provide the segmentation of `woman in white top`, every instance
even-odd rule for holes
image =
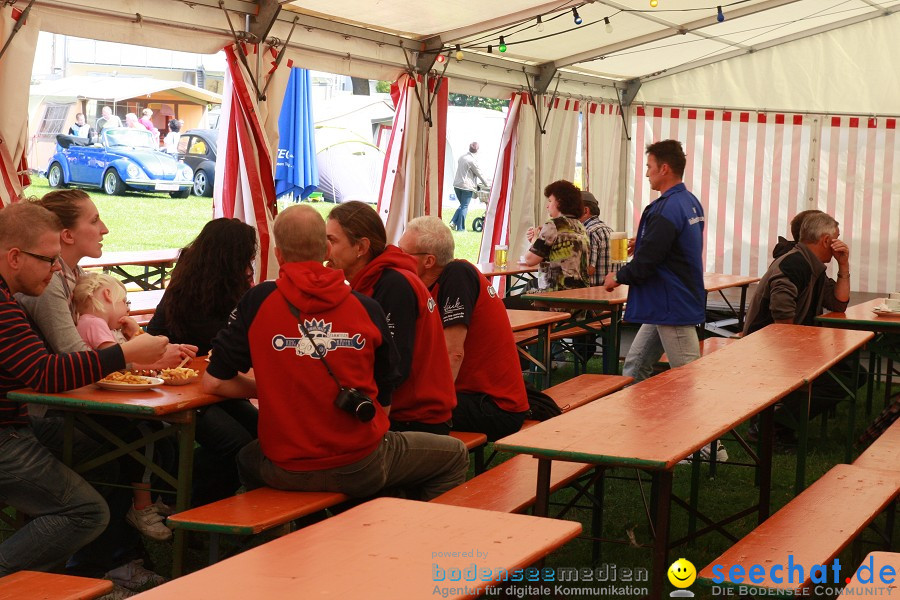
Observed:
[[[181,125],[179,121],[175,119],[168,120],[168,127],[169,131],[164,139],[164,148],[166,153],[173,155],[177,154],[177,148],[180,138],[180,133]]]

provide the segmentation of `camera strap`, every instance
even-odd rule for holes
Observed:
[[[343,389],[344,387],[334,374],[318,344],[317,345],[302,321],[299,309],[285,298],[285,299],[290,311],[297,320],[298,326],[305,337],[312,343],[315,356],[320,359],[322,363],[325,367],[329,375],[337,385],[339,389]]]

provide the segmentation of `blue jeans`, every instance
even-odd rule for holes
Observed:
[[[464,190],[454,187],[455,194],[460,204],[458,208],[451,219],[450,225],[457,230],[462,231],[466,230],[466,225],[465,221],[469,204],[475,192],[471,190]]]
[[[0,577],[24,569],[46,571],[58,566],[71,555],[103,532],[109,520],[109,513],[106,502],[83,478],[57,460],[49,450],[38,441],[30,427],[7,427],[0,429],[0,501],[31,517],[30,521],[0,545]]]
[[[676,368],[700,358],[699,344],[696,327],[692,325],[676,326],[643,324],[638,331],[626,357],[623,369],[624,375],[633,377],[635,383],[648,378],[652,375],[654,365],[658,362],[665,352],[671,367]]]

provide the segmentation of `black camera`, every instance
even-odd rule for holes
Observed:
[[[376,410],[373,401],[366,395],[354,388],[348,388],[342,386],[334,402],[337,407],[353,415],[362,422],[367,422],[372,420],[376,414]]]

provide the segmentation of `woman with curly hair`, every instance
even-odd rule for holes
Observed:
[[[208,222],[194,241],[182,250],[171,277],[171,281],[147,329],[149,333],[196,345],[200,354],[209,353],[212,338],[226,325],[228,318],[242,296],[252,285],[252,263],[257,251],[257,234],[254,228],[236,219],[219,218]],[[193,505],[205,504],[231,495],[240,487],[236,462],[237,451],[257,437],[258,410],[246,399],[227,399],[199,410],[196,427],[196,439],[201,446],[195,454],[195,472],[193,494]]]

